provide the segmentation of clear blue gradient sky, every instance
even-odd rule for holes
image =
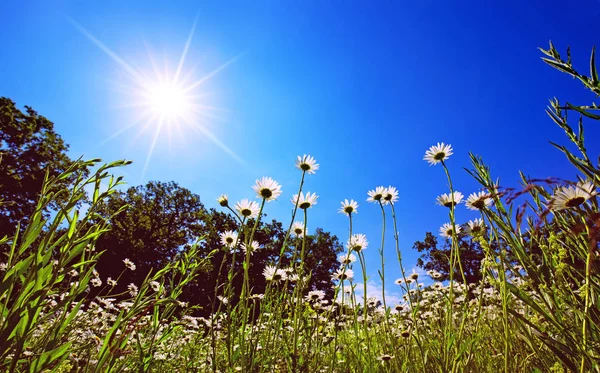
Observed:
[[[29,105],[54,122],[57,130],[69,145],[72,157],[134,160],[124,173],[130,186],[151,180],[174,181],[200,195],[207,207],[216,207],[219,193],[228,193],[233,201],[255,196],[250,187],[258,177],[271,176],[282,184],[284,193],[279,201],[267,204],[267,216],[288,223],[291,195],[296,192],[301,173],[292,166],[297,155],[306,153],[315,156],[322,167],[316,175],[308,175],[305,190],[319,193],[318,204],[310,210],[308,226],[332,231],[344,242],[347,237],[347,219],[336,211],[344,198],[355,199],[360,205],[354,232],[367,234],[371,246],[366,250],[373,287],[379,286],[380,210],[366,203],[367,191],[379,185],[395,185],[399,190],[399,232],[406,265],[411,270],[418,256],[411,244],[447,221],[447,210],[435,205],[435,196],[448,191],[442,167],[430,167],[422,158],[426,149],[440,140],[453,145],[456,154],[448,161],[456,189],[467,195],[478,188],[466,172],[469,151],[481,155],[504,186],[517,186],[519,169],[532,177],[574,177],[565,158],[547,142],[568,142],[543,111],[553,96],[587,105],[593,97],[577,82],[541,63],[538,47],[547,47],[550,38],[561,52],[570,44],[577,67],[587,72],[590,49],[598,42],[599,0],[561,1],[388,1],[384,2],[260,1],[219,2],[197,1],[58,1],[15,1],[4,3],[1,27],[0,94],[14,100],[20,106]],[[139,109],[122,107],[133,102],[122,89],[128,82],[127,71],[79,30],[73,20],[136,70],[152,71],[151,60],[174,71],[195,20],[196,27],[182,71],[197,80],[236,57],[232,62],[198,87],[202,103],[209,107],[196,124],[209,131],[243,161],[236,160],[202,132],[183,125],[169,137],[166,131],[161,132],[145,173],[144,166],[154,133],[153,125],[141,122],[114,138],[109,137],[139,119]],[[389,288],[398,276],[390,224],[385,249]],[[590,155],[598,155],[600,129],[587,126]],[[457,213],[460,222],[477,217],[461,206]]]

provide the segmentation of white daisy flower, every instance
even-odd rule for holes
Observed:
[[[131,283],[127,286],[127,290],[128,289],[130,295],[133,297],[137,296],[138,292],[138,288],[135,284]]]
[[[594,184],[587,182],[578,182],[576,185],[560,187],[555,191],[554,195],[550,201],[549,206],[552,210],[561,210],[576,207],[582,204],[597,194]]]
[[[323,300],[325,296],[325,292],[324,292],[320,290],[314,290],[309,292],[305,299],[310,302],[315,302]]]
[[[360,252],[368,247],[368,242],[366,238],[366,235],[362,234],[353,234],[348,242],[346,246],[348,250],[353,250],[357,252]]]
[[[403,281],[404,282],[403,278],[399,278],[395,280],[395,284],[400,285],[402,285]]]
[[[222,296],[218,295],[220,296],[217,296],[218,300],[222,303],[226,305],[229,303],[229,299],[226,297]]]
[[[475,236],[484,232],[485,230],[485,226],[483,221],[481,218],[477,218],[473,220],[470,220],[467,224],[467,233],[471,235],[471,236]]]
[[[294,222],[292,226],[291,232],[297,237],[302,237],[304,232],[304,223],[302,222]]]
[[[446,223],[440,228],[439,233],[440,231],[440,236],[447,238],[452,238],[453,228],[452,224],[448,223]],[[461,227],[458,225],[456,225],[456,234],[458,235],[461,231]]]
[[[396,188],[392,186],[388,186],[385,190],[383,194],[383,199],[385,204],[390,203],[395,203],[398,199],[398,192]]]
[[[98,287],[102,285],[102,282],[100,278],[94,277],[96,278],[92,278],[90,281],[93,287]]]
[[[427,161],[431,165],[437,164],[446,160],[453,154],[453,150],[451,144],[444,144],[443,142],[436,145],[432,146],[427,150],[423,159]]]
[[[344,265],[348,265],[356,261],[356,256],[350,253],[351,254],[344,254],[340,256],[339,257],[338,259],[341,264]]]
[[[153,291],[158,292],[160,291],[161,285],[159,282],[155,281],[151,281],[150,284],[150,285],[153,290]]]
[[[259,198],[263,198],[267,201],[271,201],[276,199],[280,196],[282,192],[281,187],[276,181],[269,177],[264,177],[259,180],[256,180],[256,184],[252,187],[255,192]]]
[[[223,207],[227,207],[228,205],[228,195],[226,194],[222,194],[217,198],[217,202]]]
[[[485,208],[490,206],[493,202],[491,196],[485,192],[481,191],[480,192],[476,192],[469,195],[465,202],[467,208],[474,211],[481,210]]]
[[[259,249],[259,243],[256,241],[252,241],[252,242],[250,245],[250,254],[251,256],[254,252],[255,251]],[[247,254],[248,248],[246,245],[247,244],[242,244],[241,247],[245,254]]]
[[[112,287],[116,286],[117,285],[117,281],[113,279],[110,277],[108,277],[107,280],[107,285],[111,286]]]
[[[437,204],[441,206],[450,208],[454,206],[455,206],[461,202],[464,196],[461,192],[456,191],[452,193],[445,193],[437,197]]]
[[[320,169],[319,168],[319,164],[317,164],[315,158],[309,155],[297,156],[296,167],[298,168],[304,172],[306,172],[310,174],[314,174],[316,170]]]
[[[393,359],[395,357],[392,355],[387,354],[383,354],[378,357],[377,356],[377,360],[381,361],[382,363],[382,364],[389,361]]]
[[[276,267],[272,265],[268,265],[264,268],[263,273],[263,275],[267,281],[278,282],[286,279],[287,277],[287,273],[285,270],[281,269],[276,269]]]
[[[413,271],[409,276],[410,279],[417,280],[419,276],[419,275],[413,268]]]
[[[222,245],[228,248],[233,248],[238,239],[238,233],[234,231],[230,230],[220,233],[220,241]]]
[[[238,212],[241,215],[248,218],[254,218],[258,217],[260,209],[258,202],[250,201],[248,199],[244,199],[236,203],[235,208]]]
[[[123,260],[123,262],[127,268],[133,271],[136,269],[136,265],[130,260],[127,258]]]
[[[332,279],[337,280],[349,280],[349,281],[353,280],[354,276],[354,272],[350,269],[345,269],[341,268],[337,270],[336,270],[332,276]]]
[[[341,213],[345,214],[349,216],[353,213],[357,213],[357,211],[358,205],[356,201],[352,200],[345,199],[345,200],[341,202],[342,207],[338,210],[340,214]]]
[[[376,189],[368,192],[369,197],[367,199],[368,202],[376,203],[383,200],[386,190],[383,186],[379,186],[375,188]]]
[[[299,195],[297,194],[294,195],[291,200],[292,204],[296,205],[296,203],[298,207],[302,209],[307,209],[316,204],[317,204],[317,200],[318,196],[314,193],[306,192],[308,193],[304,194],[301,192]]]

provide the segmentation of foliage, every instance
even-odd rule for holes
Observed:
[[[68,169],[72,161],[66,154],[68,147],[59,135],[55,132],[53,123],[44,117],[39,115],[31,108],[27,106],[25,113],[19,110],[12,100],[0,96],[0,202],[0,234],[0,238],[6,236],[13,236],[17,222],[26,223],[28,218],[34,213],[46,172],[50,173],[50,177],[55,177]],[[57,203],[64,202],[64,200],[52,200],[45,208],[45,212],[55,208]],[[57,182],[64,186],[69,185],[73,182],[73,178],[65,178]]]

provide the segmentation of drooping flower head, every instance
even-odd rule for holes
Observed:
[[[384,202],[383,199],[387,189],[382,186],[379,186],[375,188],[375,190],[368,191],[368,196],[367,201],[369,202],[376,203],[380,201]]]
[[[434,165],[442,162],[446,160],[453,154],[453,150],[451,145],[442,143],[432,146],[427,150],[423,159],[427,161],[430,165]]]
[[[294,222],[292,226],[291,232],[297,237],[302,237],[304,233],[304,223],[300,222]]]
[[[440,232],[440,236],[447,238],[452,238],[453,230],[454,232],[453,225],[450,223],[446,223],[444,224],[443,224],[439,231]],[[458,235],[461,231],[461,227],[458,225],[456,225],[456,234]]]
[[[357,213],[358,204],[356,201],[352,200],[345,199],[345,200],[341,202],[342,207],[338,210],[340,214],[341,213],[348,215],[346,216],[351,216],[351,214],[356,213]]]
[[[247,199],[244,199],[236,203],[235,208],[239,214],[247,218],[254,218],[258,217],[258,215],[260,208],[257,202],[251,201]]]
[[[366,235],[362,234],[353,234],[347,244],[347,249],[359,252],[367,248],[368,244],[367,240]]]
[[[234,231],[230,230],[229,230],[222,233],[220,233],[220,241],[222,245],[227,247],[229,248],[233,248],[238,238],[238,233]]]
[[[438,205],[446,207],[451,208],[455,206],[461,202],[464,196],[461,192],[456,191],[452,193],[445,193],[437,197],[437,203]]]
[[[259,180],[257,180],[253,188],[259,198],[264,198],[267,202],[272,201],[276,199],[280,196],[282,192],[281,187],[276,181],[269,177],[264,177]]]
[[[227,207],[228,205],[228,195],[226,194],[222,194],[217,198],[217,202],[223,207]]]
[[[398,192],[396,188],[392,186],[387,186],[389,187],[385,189],[383,196],[383,200],[385,201],[385,204],[389,203],[393,204],[394,203],[398,200]]]
[[[491,205],[493,201],[490,195],[485,192],[481,191],[480,192],[476,192],[469,195],[465,203],[467,208],[474,211],[481,210]]]
[[[127,258],[123,260],[123,262],[127,268],[135,272],[136,266],[132,261]]]
[[[560,187],[555,192],[549,203],[549,205],[552,210],[560,210],[577,207],[585,202],[589,199],[597,194],[594,184],[587,182],[578,182],[576,185]]]
[[[314,174],[316,170],[320,169],[319,168],[319,164],[317,164],[315,158],[309,155],[297,156],[296,167],[298,168],[304,172],[306,172],[310,174]]]
[[[297,194],[294,195],[291,200],[292,204],[296,205],[296,203],[298,207],[302,209],[307,209],[316,204],[316,203],[318,196],[314,193],[306,192],[308,193],[304,194],[301,192],[299,195]]]

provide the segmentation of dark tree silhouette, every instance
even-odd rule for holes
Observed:
[[[68,146],[54,130],[53,123],[33,110],[31,107],[25,106],[25,113],[18,109],[13,101],[4,97],[0,97],[0,202],[0,237],[13,236],[18,223],[26,225],[29,217],[34,213],[46,172],[53,176],[60,174],[73,162],[67,155]],[[65,199],[58,194],[56,203],[50,207],[55,208]],[[62,182],[68,187],[73,179],[67,179]]]

